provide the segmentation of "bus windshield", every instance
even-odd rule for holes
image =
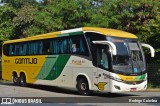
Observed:
[[[137,41],[129,39],[115,38],[109,37],[108,40],[112,42],[116,45],[117,53],[117,55],[113,55],[112,64],[112,65],[114,72],[122,74],[138,74],[143,72],[144,70],[145,72],[145,66],[143,54],[141,49]]]

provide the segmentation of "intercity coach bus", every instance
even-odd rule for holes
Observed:
[[[109,92],[113,93],[129,91],[144,91],[147,87],[147,76],[145,58],[143,53],[142,46],[146,47],[150,49],[151,55],[153,58],[155,52],[152,46],[139,42],[136,36],[130,33],[118,30],[112,29],[102,28],[88,27],[79,28],[50,33],[20,39],[14,40],[5,41],[3,45],[2,60],[2,78],[5,80],[12,80],[14,85],[26,86],[28,84],[37,84],[69,88],[73,88],[78,90],[80,94],[87,95],[91,93],[91,91]]]

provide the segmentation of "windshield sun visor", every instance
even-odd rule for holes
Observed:
[[[139,51],[140,50],[137,44],[138,43],[128,43],[129,45],[130,50],[135,50]]]

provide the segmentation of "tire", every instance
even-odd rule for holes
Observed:
[[[20,77],[20,86],[25,87],[27,86],[26,79],[26,78],[25,74],[21,74]]]
[[[79,78],[77,82],[77,87],[79,94],[84,95],[90,95],[91,93],[90,89],[89,91],[89,86],[87,80],[84,78]]]
[[[19,86],[19,79],[17,75],[18,74],[13,74],[12,77],[12,82],[14,86]]]

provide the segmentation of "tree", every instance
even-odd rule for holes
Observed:
[[[108,22],[108,26],[105,27],[107,27],[117,29],[124,30],[128,32],[132,33],[138,36],[140,41],[143,42],[151,44],[155,49],[157,52],[157,54],[160,50],[159,48],[160,48],[159,42],[160,34],[159,27],[160,29],[160,12],[159,14],[160,9],[160,5],[158,2],[158,0],[151,0],[153,1],[148,0],[142,1],[134,0],[120,0],[118,1],[116,0],[111,2],[107,1],[101,2],[102,5],[100,7],[100,11],[102,15],[103,13],[102,17],[105,16]],[[107,11],[108,12],[103,11],[101,8],[105,8]],[[159,55],[156,55],[156,59],[159,58],[160,60],[160,56]],[[149,53],[149,51],[144,52],[148,55]],[[150,61],[150,57],[149,59],[147,55],[147,60]],[[108,8],[104,6],[106,6],[107,4]],[[99,16],[101,15],[96,15]]]
[[[91,5],[90,6],[90,2],[82,0],[65,0],[60,0],[58,1],[54,0],[46,3],[42,3],[38,10],[40,10],[39,11],[35,13],[34,22],[34,24],[29,28],[27,32],[29,35],[33,32],[40,33],[44,33],[61,30],[75,28],[85,26],[83,25],[90,21],[91,17],[90,13],[88,12],[90,11],[89,9]]]
[[[12,33],[14,26],[12,24],[12,19],[14,18],[16,11],[13,7],[11,7],[8,5],[3,5],[5,6],[0,6],[0,38],[1,40],[5,40],[9,39],[9,38],[12,34]]]
[[[9,39],[7,38],[13,39],[23,37],[32,36],[38,34],[68,29],[81,27],[88,26],[101,27],[118,29],[127,31],[134,34],[138,36],[141,42],[149,43],[155,48],[157,53],[160,52],[160,12],[159,14],[160,9],[160,5],[159,0],[141,0],[143,1],[135,0],[41,0],[41,2],[36,2],[36,0],[4,0],[6,4],[0,7],[0,33],[1,39]],[[145,53],[149,54],[147,50]],[[155,57],[160,59],[160,57]],[[149,60],[151,59],[146,59]]]
[[[3,2],[8,4],[13,7],[17,9],[22,8],[23,5],[27,4],[31,4],[32,5],[37,4],[36,0],[3,0]]]
[[[29,27],[30,27],[31,24],[32,26],[34,13],[35,8],[29,4],[27,4],[23,6],[16,14],[16,15],[13,20],[14,29],[14,33],[12,37],[17,38],[21,37],[25,37],[25,30]]]

